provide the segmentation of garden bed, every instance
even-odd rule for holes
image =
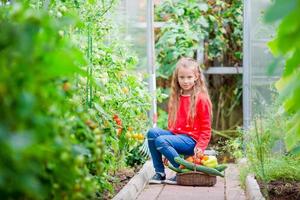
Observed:
[[[257,181],[261,191],[263,195],[265,193],[262,191],[267,191],[270,200],[300,200],[300,182],[293,181],[289,181],[275,180],[277,181],[272,181],[266,184],[266,185],[261,182],[262,181]]]
[[[137,172],[141,169],[142,165],[138,165],[133,168],[126,168],[118,170],[113,176],[114,177],[110,180],[109,181],[112,186],[114,190],[114,192],[112,193],[108,191],[104,193],[103,199],[106,200],[112,199],[112,197],[116,195],[131,179]]]

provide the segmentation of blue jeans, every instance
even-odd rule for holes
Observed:
[[[169,131],[157,128],[152,128],[148,131],[147,135],[148,143],[152,159],[153,165],[155,169],[156,172],[159,172],[164,173],[164,167],[162,159],[162,155],[164,155],[174,167],[179,167],[179,164],[175,162],[174,158],[178,156],[180,155],[178,154],[189,155],[193,155],[194,153],[194,148],[196,144],[195,140],[188,136],[183,134],[177,135],[176,135]]]

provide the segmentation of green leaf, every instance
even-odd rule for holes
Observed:
[[[289,151],[297,145],[300,140],[300,124],[298,123],[299,119],[299,114],[295,116],[292,121],[294,122],[293,126],[290,128],[286,134],[285,141],[286,147],[287,145],[287,150]]]
[[[265,21],[268,22],[273,22],[286,16],[287,15],[293,10],[297,7],[297,0],[275,0],[275,2],[267,11],[265,17]]]
[[[279,67],[279,65],[282,61],[284,59],[280,56],[275,58],[272,60],[272,61],[269,65],[267,69],[267,73],[270,75],[272,75],[277,67]]]
[[[95,4],[95,0],[89,0],[87,1],[91,4]]]
[[[290,75],[299,67],[300,63],[300,49],[296,49],[296,50],[290,58],[286,61],[286,65],[284,73],[284,76],[288,76]]]
[[[288,77],[281,77],[275,84],[276,89],[280,92],[283,91],[286,86],[292,79],[292,77],[290,76],[286,76]]]
[[[300,72],[287,76],[281,77],[281,79],[275,83],[276,90],[277,89],[280,93],[279,98],[281,101],[285,99],[287,100],[290,99],[291,95],[299,94],[297,92],[300,88],[299,76]],[[289,105],[292,103],[288,103],[287,107]],[[298,100],[294,99],[295,102],[298,102],[296,101]]]
[[[295,155],[296,156],[300,155],[300,145],[299,145],[295,147],[289,151],[290,156],[291,155]]]
[[[286,17],[284,19],[280,25],[278,31],[277,36],[278,40],[277,42],[278,48],[282,54],[285,54],[289,52],[289,51],[293,51],[297,46],[300,46],[300,38],[299,34],[300,28],[300,22],[298,19],[298,12],[295,11]]]

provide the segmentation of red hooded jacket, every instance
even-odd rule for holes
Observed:
[[[196,108],[196,113],[193,124],[189,123],[187,118],[189,110],[190,102],[190,95],[181,95],[180,97],[178,110],[176,119],[175,126],[171,127],[170,118],[168,121],[168,129],[175,134],[186,134],[190,136],[197,142],[196,147],[200,148],[203,152],[207,147],[211,137],[211,105],[210,101],[205,94],[199,94],[197,99]]]

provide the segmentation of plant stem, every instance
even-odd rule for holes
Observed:
[[[264,167],[264,158],[262,146],[263,145],[261,139],[261,135],[260,137],[257,123],[257,119],[254,120],[255,126],[255,131],[256,137],[258,148],[257,156],[260,163],[261,170],[262,176],[262,183],[264,186],[263,192],[267,199],[268,199],[268,192],[267,188],[266,177]],[[262,135],[263,133],[263,131],[262,122],[259,123],[261,123],[261,124],[260,130]],[[260,114],[259,120],[262,120],[262,118]]]

